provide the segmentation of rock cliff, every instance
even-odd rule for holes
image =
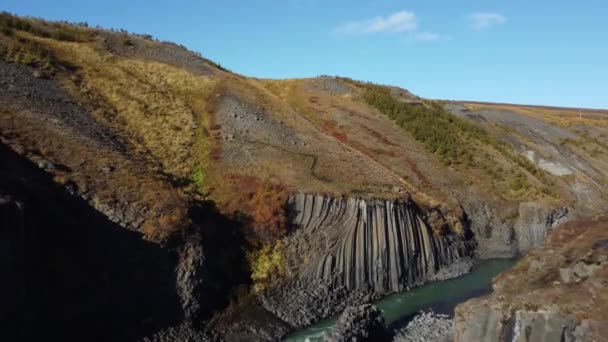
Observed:
[[[324,336],[323,342],[342,342],[353,341],[364,342],[368,341],[383,342],[387,342],[392,340],[392,335],[386,327],[385,321],[379,309],[373,305],[368,304],[355,307],[349,307],[343,312],[335,326],[329,333]]]
[[[40,339],[68,341],[134,341],[162,330],[158,336],[206,336],[204,340],[214,340],[213,334],[200,330],[200,320],[220,305],[232,281],[225,278],[219,268],[226,268],[217,264],[222,258],[205,259],[214,254],[214,247],[207,244],[204,238],[214,234],[215,241],[224,239],[217,231],[227,231],[232,222],[222,222],[221,217],[209,210],[192,214],[211,221],[204,233],[195,225],[175,236],[164,246],[144,239],[140,233],[129,230],[113,222],[82,199],[54,182],[48,173],[0,143],[0,273],[5,279],[0,286],[0,341],[31,341]],[[239,264],[232,258],[225,244],[221,251],[234,272]],[[213,226],[223,225],[220,230]]]
[[[356,305],[367,302],[381,295],[399,291],[433,280],[450,278],[468,272],[474,248],[474,240],[469,240],[445,227],[435,232],[426,221],[425,212],[410,199],[390,200],[351,198],[336,198],[319,194],[294,193],[289,200],[290,219],[293,225],[292,232],[285,240],[284,254],[289,284],[284,284],[270,291],[262,300],[266,308],[294,326],[300,326],[338,312],[348,305]]]
[[[411,199],[397,200],[366,200],[358,198],[336,198],[315,194],[295,193],[289,201],[293,224],[296,228],[287,245],[289,258],[288,263],[289,271],[305,282],[313,282],[320,279],[335,286],[344,286],[349,289],[368,287],[381,294],[400,291],[408,287],[418,285],[430,279],[441,269],[449,266],[457,260],[471,256],[473,249],[472,243],[447,230],[435,234],[426,222],[422,210]]]
[[[494,292],[490,296],[474,299],[459,305],[456,309],[454,323],[455,341],[603,341],[608,334],[606,318],[608,317],[608,293],[605,280],[608,273],[608,239],[606,220],[596,221],[575,221],[567,223],[549,234],[545,245],[532,250],[512,269],[498,276],[493,283]]]
[[[512,209],[511,218],[505,217],[505,213],[498,210],[497,205],[490,203],[481,203],[470,199],[465,207],[468,224],[475,237],[477,244],[475,256],[482,259],[497,258],[509,258],[529,252],[533,248],[543,244],[548,233],[561,224],[568,221],[572,215],[568,207],[561,206],[550,206],[546,204],[534,202],[523,202]]]

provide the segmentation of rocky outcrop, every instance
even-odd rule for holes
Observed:
[[[585,332],[583,328],[577,328],[575,318],[571,315],[563,314],[555,307],[536,311],[528,310],[517,310],[511,315],[496,307],[488,307],[484,305],[480,305],[474,315],[469,316],[465,321],[457,320],[454,341],[506,341],[521,342],[584,341]]]
[[[467,222],[475,237],[477,244],[475,256],[482,259],[497,258],[509,258],[521,254],[525,254],[533,248],[542,245],[550,231],[568,220],[570,212],[567,207],[551,207],[540,203],[532,202],[520,203],[518,207],[514,207],[509,215],[508,209],[501,211],[492,204],[472,201],[465,206]]]
[[[298,281],[293,281],[281,284],[272,288],[260,297],[260,301],[265,308],[293,327],[303,327],[325,318],[339,314],[345,309],[350,306],[355,306],[368,303],[380,297],[368,288],[350,290],[343,286],[335,286],[318,281],[311,283],[305,283]]]
[[[476,201],[464,203],[464,208],[468,225],[473,233],[478,246],[475,251],[475,256],[481,259],[502,258],[510,258],[516,256],[518,252],[513,224],[504,219],[501,219],[502,212],[493,205]]]
[[[494,292],[488,296],[471,300],[457,306],[454,319],[455,341],[548,341],[604,341],[608,335],[608,292],[606,280],[608,276],[608,224],[604,221],[580,221],[568,222],[550,233],[545,244],[532,250],[511,269],[495,278],[493,284]]]
[[[321,280],[336,287],[343,286],[350,290],[368,287],[380,294],[395,292],[424,283],[430,279],[440,270],[472,254],[472,244],[446,229],[440,233],[435,233],[425,222],[423,211],[410,199],[393,201],[387,200],[367,200],[356,198],[334,198],[321,195],[297,193],[291,196],[289,202],[292,215],[291,219],[296,229],[287,242],[288,270],[302,282],[311,283]]]
[[[0,341],[60,340],[65,341],[133,341],[163,329],[199,319],[203,312],[213,308],[214,302],[207,297],[210,274],[204,256],[200,230],[195,226],[172,239],[166,247],[144,240],[141,234],[129,230],[114,223],[79,197],[71,195],[65,188],[53,182],[51,176],[29,161],[0,144],[0,269],[3,279],[0,286]],[[194,329],[189,329],[192,336],[203,336]]]
[[[397,200],[367,200],[356,198],[336,198],[315,194],[296,193],[289,198],[290,219],[294,228],[286,239],[283,252],[289,279],[269,290],[259,299],[264,307],[294,327],[300,327],[339,313],[347,307],[367,303],[385,294],[404,290],[428,281],[447,279],[469,272],[474,243],[452,232],[446,227],[440,232],[434,232],[426,222],[423,210],[409,199]]]
[[[143,338],[140,342],[175,342],[177,341],[182,342],[213,342],[222,340],[217,334],[211,331],[202,331],[193,327],[191,323],[187,322],[177,326],[168,328],[160,331],[149,337]]]
[[[372,305],[368,304],[367,305],[355,306],[349,307],[343,312],[335,326],[323,339],[324,342],[348,342],[352,341],[363,342],[383,342],[391,341],[392,336],[386,328],[385,322],[379,309]]]
[[[537,247],[543,244],[548,233],[554,228],[568,220],[568,208],[562,207],[551,209],[542,206],[536,203],[521,203],[519,207],[519,217],[514,227],[516,240],[518,247],[518,251],[523,254],[527,252],[532,248]]]
[[[432,342],[445,342],[452,341],[453,336],[453,321],[446,315],[436,314],[432,311],[427,312],[422,312],[418,315],[404,328],[398,331],[397,332],[393,340],[395,342],[415,342],[419,341]]]
[[[529,342],[536,341],[540,342],[563,341],[575,341],[574,335],[575,325],[575,319],[573,316],[563,315],[558,312],[545,310],[533,311],[517,310],[511,320],[512,328],[512,335],[510,340],[514,342]]]

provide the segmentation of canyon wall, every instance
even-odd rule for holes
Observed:
[[[288,205],[292,230],[284,242],[284,255],[288,277],[287,283],[276,286],[262,297],[262,303],[270,311],[293,326],[302,326],[339,312],[349,305],[359,305],[389,293],[401,291],[434,280],[446,279],[460,275],[469,271],[475,242],[453,232],[446,226],[433,231],[425,219],[425,212],[410,199],[388,200],[332,197],[319,194],[295,193],[290,197]]]
[[[463,204],[466,215],[467,224],[474,236],[477,243],[475,255],[479,259],[502,258],[511,258],[528,252],[532,249],[543,244],[548,233],[561,224],[568,221],[573,215],[570,209],[564,206],[551,206],[546,204],[534,202],[522,202],[512,210],[511,217],[505,217],[504,209],[495,203],[482,203],[473,199],[466,199]]]
[[[66,189],[54,182],[49,174],[0,143],[0,274],[3,280],[0,287],[0,341],[56,340],[67,341],[133,341],[182,323],[195,321],[217,305],[218,291],[209,288],[209,279],[218,278],[210,273],[211,263],[205,261],[201,231],[196,227],[173,239],[164,246],[143,239],[142,234],[127,229],[113,222],[82,199],[69,193]]]
[[[356,198],[334,198],[316,194],[297,193],[291,196],[289,203],[293,224],[298,227],[289,240],[288,249],[290,249],[288,267],[301,281],[312,282],[322,280],[326,283],[351,289],[370,287],[376,292],[382,294],[400,291],[410,286],[414,286],[433,279],[439,270],[472,253],[473,245],[450,232],[434,233],[424,219],[421,209],[412,200],[367,200]]]
[[[597,221],[571,221],[550,232],[543,246],[533,249],[511,269],[498,275],[493,281],[493,293],[487,296],[476,298],[460,304],[456,307],[454,322],[454,341],[605,341],[608,334],[608,284],[605,280],[608,275],[608,223],[605,218]]]

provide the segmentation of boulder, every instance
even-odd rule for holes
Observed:
[[[422,312],[413,319],[405,328],[398,331],[393,341],[394,342],[409,342],[428,341],[443,342],[452,341],[453,331],[453,321],[446,315],[435,314],[432,310],[428,312]]]
[[[328,334],[324,336],[323,342],[352,342],[359,342],[372,341],[376,342],[391,341],[392,335],[386,328],[385,322],[379,309],[373,305],[367,304],[365,305],[348,307],[341,315],[336,325]]]

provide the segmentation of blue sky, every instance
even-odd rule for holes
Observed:
[[[351,1],[311,0],[172,1],[148,0],[79,0],[2,0],[0,10],[55,20],[86,21],[90,24],[125,29],[132,32],[149,33],[160,39],[181,43],[232,70],[250,76],[269,78],[306,77],[324,74],[347,76],[358,79],[401,86],[423,97],[599,108],[608,108],[608,1],[604,0],[495,0],[423,0],[411,1],[383,0]]]

